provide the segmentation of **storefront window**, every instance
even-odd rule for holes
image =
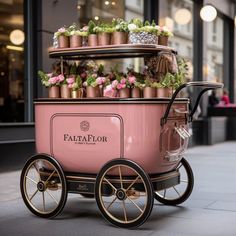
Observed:
[[[23,0],[5,0],[0,2],[0,63],[0,122],[24,122],[24,54],[24,34],[23,5]]]
[[[204,36],[206,40],[203,41],[207,43],[205,43],[203,53],[204,51],[203,68],[203,72],[204,80],[215,82],[224,82],[222,81],[223,75],[223,21],[221,18],[217,17],[213,22],[205,22],[204,25]]]
[[[159,19],[159,23],[161,26],[166,25],[174,33],[174,37],[169,39],[169,46],[173,47],[178,51],[178,55],[183,58],[188,62],[189,70],[188,80],[193,80],[193,14],[193,2],[190,0],[185,0],[181,1],[177,0],[160,0]]]

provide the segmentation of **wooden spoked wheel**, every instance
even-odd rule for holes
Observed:
[[[20,185],[22,197],[26,205],[31,212],[38,216],[46,218],[50,218],[54,217],[60,213],[64,207],[67,199],[67,193],[66,180],[63,171],[61,167],[57,161],[51,157],[44,155],[39,154],[30,158],[26,163],[22,171]]]
[[[141,167],[134,162],[129,160],[119,158],[121,159],[116,159],[109,162],[102,168],[97,177],[95,187],[95,195],[97,204],[104,218],[116,226],[126,228],[131,228],[140,226],[148,219],[153,207],[153,190],[151,182],[148,176]]]
[[[179,171],[180,175],[180,183],[177,185],[170,187],[170,188],[155,192],[155,199],[160,202],[167,205],[177,205],[182,203],[186,200],[187,200],[191,193],[193,189],[194,182],[194,178],[192,170],[189,164],[186,160],[183,157],[176,169]]]

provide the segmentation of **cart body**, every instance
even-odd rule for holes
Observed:
[[[160,126],[160,120],[163,116],[169,99],[157,99],[138,101],[112,99],[100,101],[95,100],[91,101],[56,101],[42,100],[35,103],[36,144],[38,153],[45,153],[56,158],[62,166],[64,171],[70,172],[89,173],[98,173],[102,166],[111,159],[118,158],[126,158],[134,161],[140,165],[146,172],[150,174],[167,172],[174,169],[187,146],[188,138],[182,138],[175,129],[181,127],[187,130],[185,112],[188,108],[188,99],[181,99],[174,104],[169,116],[167,124],[163,127]]]

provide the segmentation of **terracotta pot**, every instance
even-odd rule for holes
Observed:
[[[82,36],[82,47],[88,46],[88,36]]]
[[[112,37],[112,44],[117,45],[122,44],[126,44],[127,42],[127,37],[128,37],[126,32],[113,32]]]
[[[134,98],[140,98],[141,96],[141,92],[139,88],[132,88],[131,91],[131,97]]]
[[[129,98],[130,96],[130,89],[128,88],[122,88],[124,89],[120,89],[118,93],[118,97],[123,98]]]
[[[98,44],[98,38],[96,34],[90,34],[88,37],[88,46],[97,46]]]
[[[165,97],[163,98],[170,97],[171,97],[173,93],[172,89],[170,88],[157,88],[156,91],[157,93],[157,97],[161,98]]]
[[[58,47],[61,48],[68,48],[69,46],[69,37],[64,35],[60,35],[58,38]]]
[[[86,96],[87,98],[91,98],[100,97],[100,91],[98,86],[96,87],[89,86],[87,87],[86,88]]]
[[[168,46],[168,37],[166,36],[159,36],[158,39],[158,43],[159,45]]]
[[[146,98],[152,98],[156,97],[156,88],[149,87],[145,87],[147,88],[144,88],[143,93],[143,97]]]
[[[99,33],[98,36],[98,45],[101,46],[110,45],[111,38],[111,34],[110,33],[106,33],[102,32],[103,33]]]
[[[71,96],[71,90],[68,86],[67,84],[62,84],[60,88],[61,96],[61,98],[70,98]]]
[[[76,90],[72,90],[71,93],[71,97],[74,98],[82,98],[83,96],[83,89],[80,89]]]
[[[49,87],[48,90],[49,94],[49,98],[59,98],[60,96],[60,90],[58,86],[51,86],[53,87]]]
[[[80,47],[82,46],[82,37],[78,35],[71,35],[70,38],[70,46],[71,48]]]

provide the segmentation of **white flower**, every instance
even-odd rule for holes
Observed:
[[[156,29],[159,31],[160,30],[160,26],[158,25],[156,25],[155,28]]]
[[[136,25],[131,23],[132,24],[128,24],[128,29],[131,31],[136,29],[138,27]]]
[[[167,26],[163,26],[162,29],[162,31],[166,32],[170,32],[169,28]]]

